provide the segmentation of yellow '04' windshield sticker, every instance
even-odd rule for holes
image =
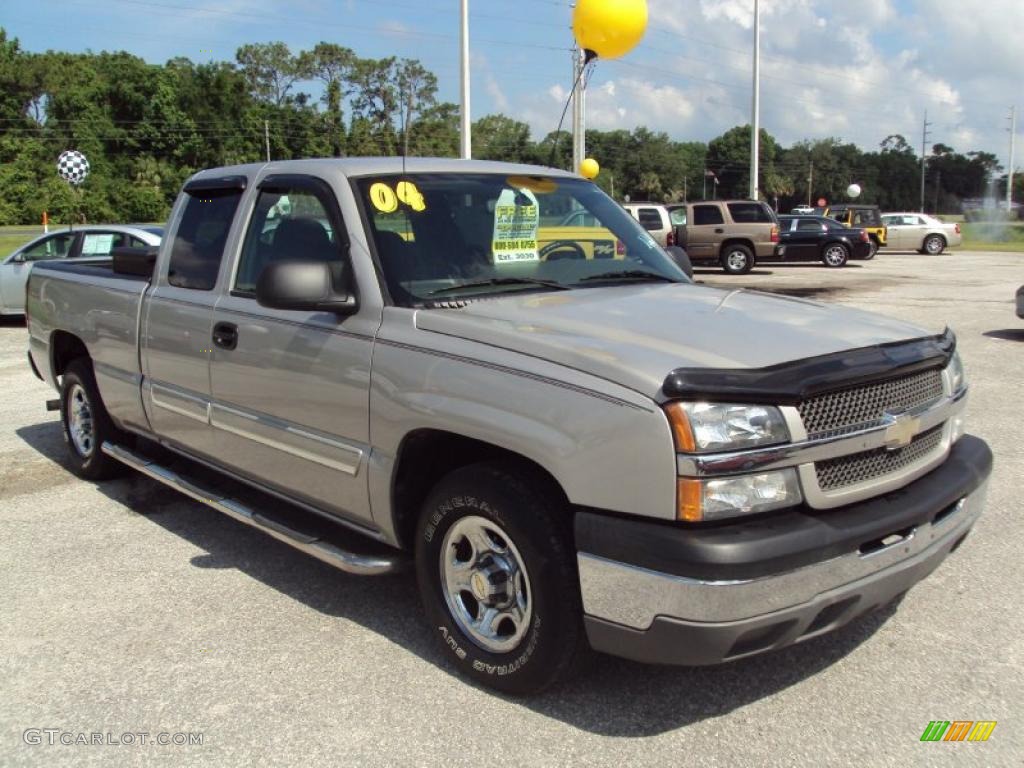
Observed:
[[[371,185],[368,195],[371,203],[375,209],[382,213],[392,213],[398,209],[399,203],[403,203],[416,212],[423,212],[426,208],[424,197],[413,182],[407,181],[400,181],[393,187],[383,182],[377,182]]]

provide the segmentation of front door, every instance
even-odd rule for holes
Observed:
[[[264,265],[288,260],[338,262],[349,259],[347,232],[333,191],[325,181],[310,176],[268,176],[260,183],[230,288],[215,307],[212,326],[224,341],[213,346],[211,366],[212,405],[211,422],[220,461],[241,474],[325,510],[357,522],[370,523],[366,473],[369,453],[368,400],[373,339],[380,322],[380,310],[364,306],[355,315],[341,317],[332,313],[268,309],[257,304],[254,288]]]

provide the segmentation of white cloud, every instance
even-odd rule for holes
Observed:
[[[786,145],[805,138],[837,137],[872,150],[889,134],[900,133],[917,147],[925,109],[934,125],[929,143],[945,142],[962,151],[1006,144],[993,127],[1006,111],[984,112],[980,100],[1008,100],[1019,91],[1024,61],[1010,19],[1022,17],[1020,0],[990,0],[979,14],[952,0],[922,1],[920,13],[898,10],[891,0],[863,0],[856,3],[837,3],[826,0],[762,0],[762,60],[761,125]],[[752,1],[748,0],[701,0],[682,9],[679,0],[649,0],[651,22],[644,42],[621,62],[599,64],[588,90],[588,125],[597,128],[630,128],[642,124],[682,140],[707,140],[750,118]],[[565,102],[566,87],[550,85],[546,108],[530,96],[524,113],[536,130],[551,131],[550,100]],[[999,63],[1007,73],[1006,81],[991,71]]]

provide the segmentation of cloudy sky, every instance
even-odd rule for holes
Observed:
[[[929,143],[944,142],[959,150],[985,149],[1006,160],[1009,138],[1008,107],[1014,102],[1024,111],[1024,0],[762,0],[762,126],[786,145],[803,138],[838,137],[872,150],[888,134],[901,133],[919,147],[925,109],[932,124]],[[127,50],[155,63],[180,55],[196,60],[231,59],[238,44],[282,39],[296,51],[324,40],[348,46],[364,57],[392,55],[419,58],[440,77],[442,99],[458,101],[458,0],[102,0],[39,0],[7,8],[0,23],[29,50]],[[707,140],[750,118],[753,0],[649,0],[650,24],[644,41],[623,59],[597,62],[587,90],[589,126],[605,129],[646,125],[682,140]],[[499,111],[529,122],[536,138],[555,128],[570,83],[571,7],[568,0],[470,0],[473,71],[472,110],[474,117]],[[1024,166],[1024,121],[1018,120],[1018,167]]]

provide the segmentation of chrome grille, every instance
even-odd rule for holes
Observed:
[[[894,450],[882,448],[821,461],[815,463],[815,470],[819,486],[822,491],[832,490],[874,479],[897,471],[922,459],[937,448],[942,441],[942,424],[918,435],[905,447]]]
[[[814,397],[802,401],[796,406],[809,439],[835,436],[881,424],[884,412],[897,413],[934,402],[944,395],[941,370],[932,370],[861,387],[834,392]]]

